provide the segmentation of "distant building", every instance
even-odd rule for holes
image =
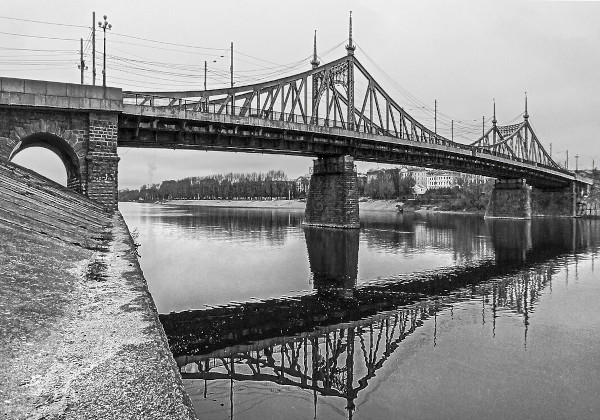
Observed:
[[[464,183],[467,184],[483,184],[487,182],[490,178],[481,175],[467,174],[461,174],[461,178],[462,178]]]
[[[294,185],[295,189],[298,194],[305,194],[308,192],[309,188],[310,181],[310,177],[306,176],[300,176],[294,181]]]
[[[420,184],[415,184],[413,188],[414,193],[418,195],[420,195],[424,194],[427,190],[428,189],[424,186]]]
[[[439,172],[433,171],[428,173],[426,183],[427,189],[432,189],[451,188],[457,185],[458,183],[459,174],[454,172]]]
[[[411,170],[410,174],[417,184],[427,187],[427,177],[428,171],[422,169],[419,169],[415,170]]]
[[[396,170],[402,180],[411,176],[415,181],[415,185],[413,189],[416,194],[422,194],[431,189],[451,188],[469,184],[484,184],[489,178],[479,175],[465,174],[451,171],[431,170],[410,166],[403,166],[396,169],[372,169],[368,170],[366,175],[363,175],[365,180],[365,184],[379,179],[381,181],[390,180]]]
[[[371,169],[367,171],[366,178],[366,182],[370,182],[385,175],[386,171],[386,170],[375,169]]]
[[[364,188],[367,182],[368,178],[366,174],[363,174],[357,173],[357,179],[358,187],[359,191],[364,191]]]

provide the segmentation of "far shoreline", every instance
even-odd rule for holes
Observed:
[[[234,208],[249,208],[272,209],[300,210],[304,210],[306,205],[306,201],[281,199],[271,200],[226,200],[222,199],[208,200],[185,200],[176,199],[172,200],[159,201],[160,204],[166,204],[190,206]],[[381,200],[367,199],[369,200],[359,202],[359,210],[364,211],[387,212],[398,212],[396,200]],[[436,210],[418,209],[407,213],[426,213],[468,215],[483,215],[485,211],[446,211]]]

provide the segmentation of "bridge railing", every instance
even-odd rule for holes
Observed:
[[[124,93],[124,103],[132,105],[149,107],[149,108],[170,110],[177,111],[187,111],[213,114],[257,118],[274,121],[278,121],[316,125],[325,127],[340,128],[345,129],[347,125],[343,121],[318,117],[308,117],[304,115],[292,113],[283,113],[275,111],[270,111],[251,107],[233,106],[229,104],[203,102],[200,100],[181,99],[150,95],[134,94],[130,94]]]
[[[124,103],[140,106],[145,106],[154,108],[215,114],[219,114],[235,116],[261,118],[261,119],[318,125],[343,128],[342,122],[330,119],[316,118],[306,118],[303,114],[283,113],[275,111],[271,111],[250,107],[233,106],[229,104],[203,102],[200,100],[176,99],[167,97],[142,95],[138,94],[129,94],[124,96]]]

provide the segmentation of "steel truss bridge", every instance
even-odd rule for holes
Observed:
[[[519,124],[499,126],[494,115],[492,127],[480,138],[469,144],[455,142],[428,128],[414,118],[387,93],[355,56],[351,32],[346,56],[320,66],[315,49],[311,69],[296,75],[251,85],[211,90],[155,92],[123,92],[124,108],[119,120],[119,146],[232,151],[310,156],[315,157],[349,155],[357,160],[437,168],[498,178],[526,178],[528,184],[540,188],[561,188],[574,181],[591,183],[557,164],[545,150],[532,128],[526,106],[523,121]]]

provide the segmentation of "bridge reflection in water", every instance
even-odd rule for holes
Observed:
[[[382,279],[357,285],[359,234],[357,230],[334,230],[305,228],[305,233],[314,289],[312,293],[291,297],[231,304],[198,311],[188,311],[160,316],[183,379],[204,379],[204,398],[210,380],[230,380],[230,418],[234,416],[233,381],[257,381],[292,386],[312,391],[316,419],[318,395],[343,398],[348,418],[352,418],[357,397],[393,353],[400,351],[402,342],[433,317],[434,346],[438,332],[437,315],[463,301],[482,301],[482,323],[486,323],[485,312],[491,310],[494,335],[498,310],[510,311],[522,319],[525,347],[530,316],[546,286],[551,286],[554,274],[578,258],[581,253],[598,249],[600,234],[598,225],[585,220],[552,220],[516,221],[486,220],[486,228],[492,239],[495,257],[472,261],[461,266]]]

